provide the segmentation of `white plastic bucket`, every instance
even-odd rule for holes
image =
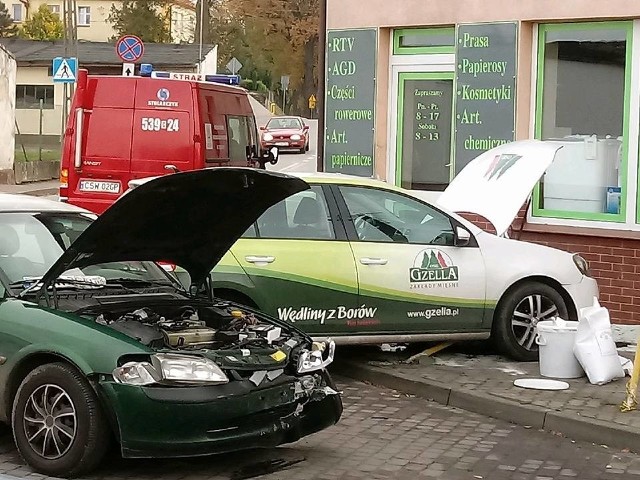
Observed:
[[[578,325],[578,321],[566,321],[560,319],[541,321],[537,324],[537,329],[536,342],[539,347],[539,359],[540,375],[545,377],[556,378],[578,378],[584,376],[584,371],[574,354],[573,349],[576,337]]]

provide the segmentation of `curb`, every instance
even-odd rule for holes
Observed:
[[[33,196],[44,196],[55,195],[59,193],[59,188],[53,188],[49,188],[33,190],[32,190],[24,192],[22,193],[25,194]]]
[[[603,421],[581,416],[571,413],[564,413],[530,405],[523,405],[517,402],[466,389],[453,389],[446,385],[426,379],[416,380],[400,373],[390,373],[378,367],[343,360],[335,362],[335,373],[351,378],[437,402],[443,405],[457,408],[524,426],[561,434],[572,439],[640,452],[640,431],[618,424],[613,425]]]

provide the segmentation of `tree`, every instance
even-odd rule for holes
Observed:
[[[22,35],[29,39],[38,40],[54,40],[63,38],[64,32],[64,25],[58,16],[51,12],[46,4],[42,4],[35,13],[26,20],[22,28]]]
[[[0,38],[5,38],[12,37],[16,36],[18,32],[17,27],[14,23],[4,3],[0,0]]]
[[[108,21],[112,24],[118,35],[112,39],[128,34],[138,36],[143,42],[158,43],[167,43],[171,42],[170,19],[166,18],[167,14],[162,10],[167,6],[167,2],[160,0],[137,1],[133,0],[124,0],[120,9],[114,4],[111,8]]]
[[[320,4],[319,0],[213,0],[226,5],[230,18],[242,25],[243,40],[247,43],[250,58],[268,72],[270,77],[278,78],[282,75],[289,75],[290,79],[288,96],[292,112],[307,112],[307,100],[310,95],[316,93],[317,83],[317,57]],[[234,54],[245,65],[246,60]],[[217,19],[212,17],[212,25],[216,25]],[[243,76],[248,72],[243,68]],[[280,89],[278,96],[283,95]],[[233,49],[227,49],[231,54]]]

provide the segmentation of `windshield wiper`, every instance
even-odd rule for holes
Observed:
[[[55,287],[58,288],[69,286],[82,287],[88,287],[92,289],[104,288],[106,285],[106,281],[97,281],[95,277],[88,277],[86,280],[78,277],[70,278],[62,276],[55,280]],[[16,288],[23,287],[23,290],[18,295],[20,298],[38,287],[42,286],[42,277],[33,277],[11,283],[9,288]]]
[[[169,280],[151,280],[147,279],[125,278],[117,278],[107,280],[107,285],[119,285],[123,288],[134,287],[142,288],[155,286],[158,287],[170,287],[182,292],[186,292],[186,289],[178,282],[173,282]]]
[[[144,279],[128,278],[117,278],[113,279],[107,279],[107,285],[116,284],[121,284],[125,285],[128,284],[132,285],[149,286],[160,286],[175,287],[176,285],[169,281],[155,280]]]

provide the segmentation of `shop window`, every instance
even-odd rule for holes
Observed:
[[[90,7],[86,6],[82,6],[78,7],[78,26],[90,26],[91,20],[91,16]]]
[[[455,39],[455,31],[454,27],[437,27],[439,28],[419,29],[402,29],[394,30],[394,44],[393,51],[394,55],[410,55],[436,53],[454,53]]]
[[[539,35],[536,123],[536,138],[562,145],[553,163],[534,192],[533,207],[534,216],[625,222],[625,211],[628,132],[628,116],[625,111],[629,96],[631,59],[631,24],[626,22],[606,23],[551,25],[540,26]]]
[[[16,109],[40,109],[40,100],[42,100],[44,109],[54,109],[54,89],[53,85],[16,85]]]

